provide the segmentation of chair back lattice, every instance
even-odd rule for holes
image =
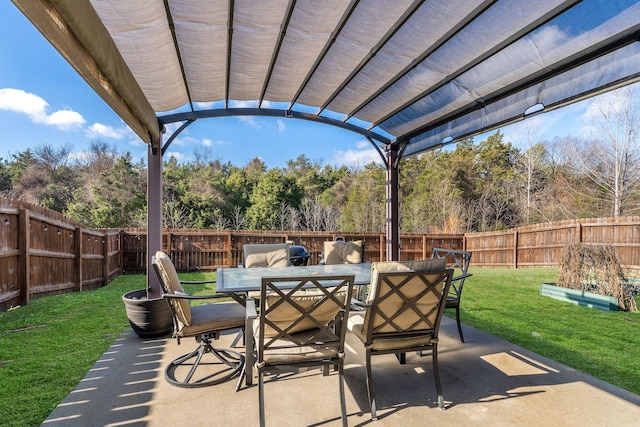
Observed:
[[[424,271],[413,271],[379,272],[377,276],[377,282],[371,304],[366,310],[363,328],[363,332],[366,336],[366,345],[378,338],[406,338],[412,336],[422,336],[431,335],[435,339],[437,335],[453,273],[453,269],[440,269]]]
[[[302,277],[262,278],[259,318],[258,360],[263,360],[263,353],[274,349],[285,352],[287,348],[310,346],[316,349],[322,345],[343,353],[345,330],[341,324],[348,314],[350,298],[353,291],[354,276],[313,276]]]
[[[472,254],[472,252],[468,251],[457,250],[438,248],[433,248],[431,259],[446,259],[447,267],[454,270],[450,292],[456,299],[460,299],[464,283],[466,277],[470,276],[468,270]]]

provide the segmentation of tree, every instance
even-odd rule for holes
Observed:
[[[617,217],[626,213],[638,212],[638,192],[640,188],[640,140],[638,136],[640,129],[640,89],[633,87],[625,87],[594,99],[589,108],[588,113],[590,120],[589,125],[593,139],[589,140],[576,140],[574,147],[576,155],[575,168],[593,183],[598,191],[589,193],[594,200],[608,207],[610,215]]]
[[[74,169],[69,166],[69,158],[71,150],[71,146],[67,144],[57,149],[50,145],[43,144],[38,146],[32,151],[28,150],[13,157],[15,161],[14,166],[9,168],[13,183],[13,189],[20,198],[60,212],[64,210],[71,199],[76,186],[76,174]]]
[[[124,227],[137,227],[145,224],[146,202],[146,175],[143,163],[134,164],[130,152],[118,157],[111,168],[103,172],[74,193],[73,201],[69,204],[66,214],[90,227],[101,228]]]
[[[281,210],[282,203],[297,209],[299,206],[303,196],[303,190],[298,185],[293,177],[284,175],[279,169],[271,169],[261,176],[250,197],[251,205],[247,211],[246,214],[252,228],[259,229],[273,229],[277,224],[278,214]]]

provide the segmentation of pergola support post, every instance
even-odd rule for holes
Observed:
[[[399,198],[399,183],[398,146],[394,144],[387,147],[386,162],[387,167],[386,180],[386,246],[387,261],[399,261],[400,245],[399,208],[398,204]]]
[[[162,297],[162,289],[159,280],[152,269],[151,258],[155,255],[156,251],[162,250],[162,140],[162,135],[157,138],[153,138],[148,148],[148,160],[147,199],[148,203],[147,210],[147,294],[147,299],[157,299]]]

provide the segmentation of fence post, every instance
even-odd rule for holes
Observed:
[[[422,239],[422,259],[427,259],[427,241],[426,236],[423,236]]]
[[[119,243],[118,250],[119,264],[120,274],[124,274],[124,230],[121,229],[119,232]]]
[[[104,286],[108,283],[109,279],[109,252],[108,237],[107,233],[103,233],[102,240],[103,264],[103,279],[102,286]]]
[[[226,254],[226,260],[223,260],[223,265],[227,267],[231,267],[232,265],[232,256],[233,252],[232,248],[233,240],[233,236],[231,232],[227,232],[227,241],[228,239]]]
[[[518,237],[519,235],[517,230],[514,230],[514,241],[513,260],[514,258],[513,265],[516,270],[518,267]]]
[[[74,233],[75,245],[75,257],[74,261],[75,265],[75,287],[78,292],[82,291],[83,269],[82,254],[83,256],[83,246],[82,231],[81,227],[75,227]]]
[[[576,241],[577,243],[581,243],[583,239],[582,238],[582,224],[583,223],[579,222],[578,223],[576,226]]]
[[[20,287],[20,305],[23,306],[28,304],[30,300],[30,289],[31,285],[30,268],[30,234],[29,219],[30,213],[28,209],[19,209],[18,220],[18,242],[20,253],[19,269]]]

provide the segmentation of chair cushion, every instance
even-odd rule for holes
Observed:
[[[167,254],[161,251],[157,251],[155,255],[156,264],[161,275],[161,279],[167,288],[168,294],[183,294],[185,293],[173,264],[171,260]],[[170,301],[174,307],[180,323],[185,326],[189,326],[191,322],[191,315],[192,317],[189,301],[184,299],[175,299]]]
[[[326,325],[335,318],[337,314],[342,307],[334,301],[330,299],[323,301],[325,294],[315,290],[307,292],[298,292],[294,295],[288,296],[292,301],[300,306],[306,311],[310,310],[315,304],[321,303],[318,307],[313,310],[310,315],[323,324]],[[301,317],[300,311],[286,300],[267,314],[267,319],[283,330]],[[317,325],[309,319],[305,318],[286,332],[291,334],[312,329],[317,329]],[[271,294],[266,296],[265,306],[267,310],[282,298],[276,294]],[[333,295],[339,300],[344,302],[346,295],[346,289],[338,291]],[[265,328],[265,336],[269,337],[277,335],[276,331],[267,325]]]
[[[363,244],[362,240],[348,242],[342,241],[324,242],[324,263],[328,265],[333,264],[351,264],[363,262],[362,253]]]
[[[392,338],[387,337],[378,339],[374,337],[370,346],[370,349],[378,351],[425,346],[432,344],[433,336],[431,333],[424,333],[416,336],[411,336]],[[351,315],[348,321],[348,329],[352,332],[364,343],[366,343],[366,333],[363,326],[365,319],[361,313]]]
[[[376,295],[377,290],[378,278],[379,272],[412,271],[422,271],[446,268],[446,259],[442,258],[443,259],[433,259],[413,261],[398,261],[376,262],[372,263],[371,278],[371,283],[366,302],[367,304],[371,304]]]
[[[330,359],[337,359],[339,352],[339,343],[334,336],[328,336],[317,328],[294,334],[296,340],[306,344],[301,346],[289,340],[281,339],[269,344],[269,347],[265,348],[263,352],[263,360],[268,365],[272,365],[281,363],[286,364],[307,360]]]
[[[285,267],[289,266],[289,243],[285,243],[281,244],[247,244],[243,245],[243,259],[244,267],[248,268],[255,267]]]
[[[191,324],[182,328],[174,334],[177,336],[193,336],[208,332],[225,330],[237,328],[242,328],[245,324],[245,308],[236,301],[222,302],[201,305],[191,307]]]

